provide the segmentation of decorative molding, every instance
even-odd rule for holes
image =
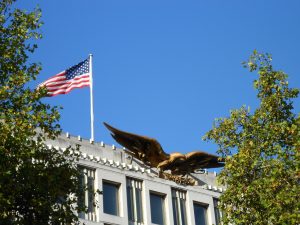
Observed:
[[[125,163],[125,162],[116,161],[98,156],[92,155],[93,154],[88,155],[88,154],[77,151],[75,151],[76,155],[80,153],[80,158],[83,160],[87,160],[92,162],[101,164],[107,166],[117,168],[121,170],[128,170],[130,171],[144,173],[149,176],[153,177],[157,177],[157,175],[152,173],[151,169],[143,167],[138,165],[134,165],[130,162]],[[163,173],[163,175],[159,175],[158,177],[165,179],[170,180],[182,185],[194,185],[196,182],[191,178],[186,178],[175,176],[171,174],[167,173]],[[200,186],[204,189],[220,193],[222,193],[227,190],[226,189],[222,187],[214,186],[210,185],[206,185],[204,186]],[[62,152],[66,151],[66,148],[65,148],[50,144],[46,145],[49,149],[54,148]],[[66,136],[68,138],[76,139],[76,137],[77,136],[71,136],[67,131]],[[90,140],[85,140],[85,143],[89,143],[93,145],[95,149],[95,143]],[[101,140],[100,145],[102,147],[106,147],[105,143]],[[214,176],[217,176],[217,172],[215,170],[214,172],[210,174]],[[204,169],[204,174],[208,175],[209,173],[208,173],[207,169]],[[116,150],[117,149],[115,145],[112,145],[111,148],[112,149]],[[77,138],[77,140],[83,141],[80,135]],[[121,147],[123,148],[119,150],[126,150],[126,147]],[[126,152],[124,152],[125,154],[125,159],[126,157]]]

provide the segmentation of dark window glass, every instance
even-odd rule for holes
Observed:
[[[136,189],[136,200],[137,216],[137,222],[142,223],[143,221],[142,203],[142,191],[140,189]]]
[[[187,224],[186,220],[187,222],[186,213],[186,206],[185,199],[181,199],[180,201],[181,211],[181,219],[182,225],[186,225]]]
[[[78,198],[78,207],[81,209],[83,209],[85,205],[85,181],[83,169],[80,170],[79,182],[79,186],[80,192]],[[84,211],[80,211],[78,215],[80,219],[81,218],[85,218],[85,213]]]
[[[92,177],[88,177],[87,181],[88,195],[88,212],[93,212],[94,210],[94,178]]]
[[[179,225],[179,218],[178,205],[178,201],[177,203],[176,198],[173,197],[172,199],[173,215],[174,225]]]
[[[164,225],[164,196],[159,195],[151,193],[150,194],[151,215],[151,219],[152,223],[158,224],[160,225]]]
[[[207,207],[203,205],[196,203],[194,203],[194,208],[195,224],[198,225],[207,225],[207,220],[206,215],[207,211]]]
[[[103,182],[103,201],[104,207],[103,205],[104,213],[105,213],[113,215],[119,215],[119,205],[118,200],[119,202],[118,195],[119,185],[114,184],[106,182]]]
[[[214,204],[214,208],[215,216],[216,225],[220,225],[221,224],[220,220],[221,222],[221,213],[219,208],[218,207],[218,199],[213,198],[215,199],[213,199]]]
[[[128,213],[128,217],[129,221],[134,221],[134,210],[133,201],[134,203],[133,196],[133,188],[131,186],[127,186],[127,199]]]

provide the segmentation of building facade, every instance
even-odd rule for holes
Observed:
[[[123,149],[117,148],[113,145],[107,145],[103,143],[94,143],[87,140],[83,140],[80,136],[76,137],[65,134],[54,140],[47,143],[62,150],[68,146],[77,144],[81,145],[81,155],[79,163],[79,168],[81,172],[80,183],[81,187],[87,187],[84,195],[79,198],[78,204],[83,204],[88,207],[88,212],[79,213],[82,222],[88,225],[194,225],[215,225],[219,224],[220,214],[217,208],[218,199],[224,189],[216,186],[216,173],[206,172],[203,174],[193,174],[193,178],[198,182],[195,186],[184,186],[168,180],[162,179],[157,177],[157,171],[149,168],[142,163],[128,155]],[[94,195],[95,190],[100,190],[99,194]]]

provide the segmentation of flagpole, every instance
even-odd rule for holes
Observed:
[[[93,95],[93,84],[92,67],[92,54],[89,54],[89,63],[90,79],[90,103],[91,109],[90,107],[91,119],[91,141],[94,141],[94,112]]]

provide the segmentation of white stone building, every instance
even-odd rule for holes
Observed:
[[[216,186],[216,173],[207,172],[204,174],[195,174],[194,177],[197,181],[197,185],[193,186],[183,186],[171,181],[158,178],[156,171],[147,167],[140,162],[126,154],[123,149],[117,148],[113,145],[107,145],[103,143],[91,143],[87,140],[66,134],[61,136],[54,141],[49,141],[48,144],[62,149],[68,146],[77,144],[81,145],[82,154],[79,163],[83,173],[81,180],[82,184],[86,184],[92,190],[100,190],[102,193],[95,196],[87,190],[84,197],[79,204],[85,204],[88,208],[88,213],[82,213],[79,215],[83,222],[88,225],[154,225],[158,224],[165,225],[215,225],[219,224],[220,213],[216,207],[218,198],[222,192],[222,188]],[[98,207],[93,206],[92,202],[97,202]]]

